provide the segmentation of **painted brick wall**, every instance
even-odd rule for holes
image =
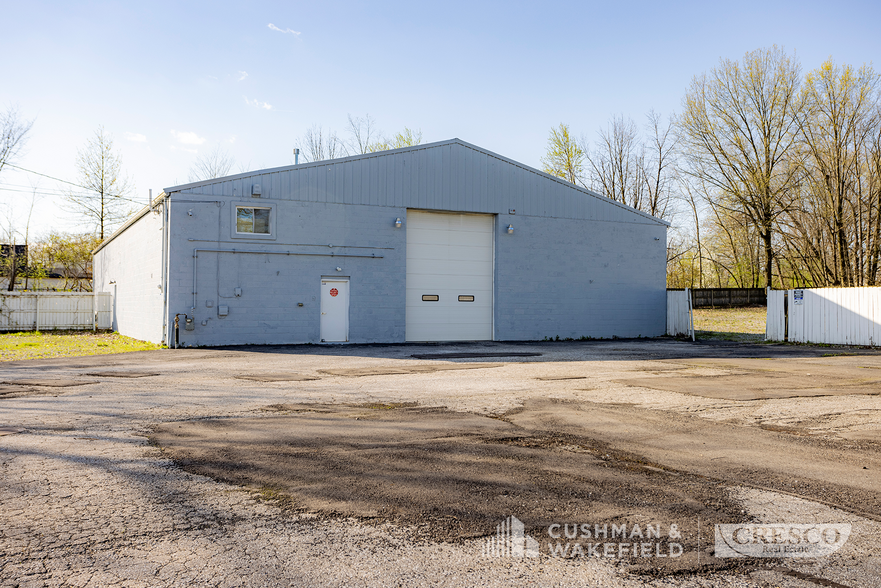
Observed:
[[[533,340],[558,337],[562,339],[656,336],[664,334],[666,301],[665,264],[666,231],[664,227],[650,224],[577,220],[501,215],[497,224],[495,322],[497,340]],[[514,234],[507,234],[504,229],[510,223],[516,228]]]
[[[185,313],[195,318],[195,331],[180,330],[181,345],[271,344],[320,342],[320,277],[350,277],[350,303],[349,332],[350,342],[360,343],[404,341],[406,229],[394,227],[394,220],[407,214],[402,208],[259,199],[250,200],[255,205],[275,205],[276,238],[268,242],[230,238],[233,220],[232,207],[241,200],[225,199],[203,203],[173,202],[170,314]],[[195,309],[193,305],[193,253],[195,249],[233,249],[237,253],[198,251]],[[228,306],[229,315],[222,317],[217,314],[219,305]],[[254,251],[292,252],[300,255],[265,254]],[[376,258],[342,256],[347,255],[376,256]]]
[[[161,289],[162,251],[162,214],[147,213],[94,256],[94,291],[113,293],[113,329],[120,333],[137,339],[159,343],[163,337],[163,294]]]
[[[254,205],[275,205],[276,239],[268,242],[250,242],[230,239],[234,200],[172,204],[171,316],[179,312],[195,317],[195,331],[180,331],[180,342],[185,345],[319,343],[321,276],[350,277],[350,343],[404,342],[405,332],[406,229],[392,226],[396,216],[406,220],[406,209],[374,206],[253,199]],[[654,224],[559,219],[502,214],[496,223],[495,328],[496,340],[530,340],[554,338],[658,336],[665,332],[665,227]],[[196,301],[193,309],[193,250],[198,249],[237,250],[223,253],[199,251],[197,261]],[[252,253],[264,251],[320,254],[315,256]],[[329,257],[330,253],[378,256],[374,258]],[[227,317],[217,315],[221,304],[229,308]],[[509,223],[516,227],[513,236],[504,231]]]

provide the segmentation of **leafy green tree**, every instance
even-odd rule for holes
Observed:
[[[80,234],[53,232],[47,237],[36,244],[31,256],[34,270],[41,272],[43,277],[50,273],[58,273],[65,281],[62,289],[67,290],[92,291],[92,251],[102,242],[95,234],[85,233]]]
[[[853,66],[838,66],[830,59],[807,75],[804,86],[805,114],[800,125],[802,142],[806,155],[804,162],[806,185],[801,213],[790,226],[799,237],[817,249],[816,259],[823,261],[814,273],[816,278],[831,285],[860,286],[874,280],[866,271],[879,256],[878,234],[881,227],[880,192],[871,175],[873,160],[878,156],[872,146],[881,126],[879,107],[879,90],[881,79],[869,65],[856,70]]]
[[[552,128],[549,136],[546,155],[541,160],[543,166],[542,171],[551,175],[562,178],[574,184],[584,186],[584,168],[585,152],[571,136],[568,124],[560,123],[559,128]]]
[[[790,208],[798,190],[801,172],[799,164],[798,129],[805,99],[801,91],[801,68],[797,61],[776,47],[748,52],[740,62],[722,59],[718,67],[693,79],[684,99],[684,110],[678,120],[679,136],[684,155],[685,171],[710,188],[718,206],[743,213],[755,227],[763,244],[764,256],[765,285],[772,286],[772,269],[775,255],[774,236],[778,219]]]

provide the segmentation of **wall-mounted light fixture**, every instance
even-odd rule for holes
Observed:
[[[397,228],[401,228],[402,224],[402,219],[399,217],[395,219],[394,226]]]
[[[342,268],[340,267],[336,267],[336,271],[339,272],[343,271],[342,270]]]
[[[509,224],[507,227],[507,233],[509,234],[513,234],[514,232],[514,230],[513,225]]]

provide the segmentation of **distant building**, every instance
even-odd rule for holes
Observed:
[[[114,293],[114,328],[123,334],[155,342],[171,342],[177,315],[181,345],[272,344],[294,343],[517,340],[662,336],[666,326],[666,233],[669,223],[458,139],[431,144],[246,173],[168,188],[94,251],[95,291]]]
[[[28,249],[27,245],[0,244],[0,287],[4,292],[8,288],[10,276],[14,274],[17,278],[25,273],[27,268]]]
[[[82,270],[76,270],[58,265],[38,271],[28,265],[28,245],[15,245],[16,280],[14,290],[43,291],[92,291],[92,275],[90,266]],[[9,283],[9,278],[12,261],[12,245],[6,244],[0,244],[0,291],[6,291]]]

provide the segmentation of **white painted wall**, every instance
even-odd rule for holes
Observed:
[[[93,264],[93,284],[95,292],[107,292],[113,295],[113,317],[112,328],[121,334],[141,340],[160,343],[163,338],[162,246],[162,214],[147,212],[94,255]]]

